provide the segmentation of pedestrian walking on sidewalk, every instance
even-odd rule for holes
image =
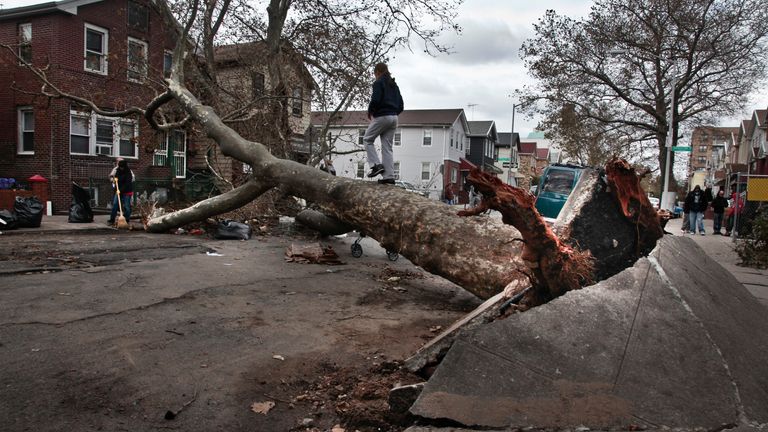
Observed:
[[[704,212],[707,210],[708,204],[704,191],[702,191],[699,185],[696,185],[686,198],[686,203],[689,207],[689,220],[691,233],[695,235],[698,228],[700,234],[705,236],[705,231],[703,221]]]
[[[719,190],[716,196],[712,202],[712,206],[714,214],[713,227],[713,234],[717,235],[721,235],[721,229],[723,224],[725,208],[728,207],[728,201],[724,197],[724,190]]]
[[[388,70],[388,66],[384,63],[378,63],[374,68],[375,81],[373,85],[371,100],[369,104],[367,115],[370,122],[363,138],[367,157],[367,161],[372,170],[366,175],[370,178],[382,175],[378,183],[395,184],[394,173],[393,142],[398,122],[398,115],[404,110],[404,103],[398,86]],[[374,143],[378,136],[381,140],[381,160],[376,150]]]

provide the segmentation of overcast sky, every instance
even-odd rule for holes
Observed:
[[[444,37],[445,44],[453,47],[454,54],[431,57],[423,53],[419,45],[414,44],[413,53],[403,49],[390,60],[390,70],[400,86],[407,109],[465,108],[468,120],[495,120],[498,132],[509,132],[512,126],[512,105],[517,102],[510,96],[513,91],[531,82],[519,57],[519,49],[523,41],[533,35],[533,25],[549,9],[576,19],[587,16],[592,2],[588,0],[548,0],[526,1],[494,0],[465,0],[458,12],[458,22],[463,29],[461,35],[449,34]],[[738,126],[739,119],[748,117],[752,110],[768,106],[768,95],[755,96],[754,105],[749,111],[731,119],[723,119],[722,126]],[[526,134],[536,126],[537,119],[527,119],[520,115],[515,116],[515,131]],[[39,0],[0,0],[3,7],[9,8],[42,2]]]

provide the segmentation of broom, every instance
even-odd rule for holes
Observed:
[[[124,217],[122,207],[119,187],[117,177],[114,180],[118,202],[120,216],[117,219],[116,225],[118,229],[126,229],[130,228],[130,226]]]

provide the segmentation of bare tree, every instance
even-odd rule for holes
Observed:
[[[558,118],[566,105],[572,107],[573,121],[599,126],[606,133],[620,131],[631,143],[652,144],[662,171],[666,165],[664,147],[669,128],[669,111],[673,112],[673,140],[678,139],[680,128],[687,124],[712,122],[721,116],[733,114],[745,106],[749,94],[753,92],[765,77],[768,10],[763,0],[600,0],[595,3],[589,16],[581,20],[576,20],[548,11],[535,26],[535,36],[524,43],[521,54],[537,84],[525,89],[523,99],[531,110],[536,105],[529,102],[539,101],[538,111],[551,119]],[[674,107],[671,95],[674,88]]]

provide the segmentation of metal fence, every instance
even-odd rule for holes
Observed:
[[[202,200],[220,194],[211,177],[198,176],[187,179],[139,179],[134,181],[133,186],[134,192],[132,204],[144,200],[153,199],[163,205],[167,202],[185,204]],[[112,185],[107,178],[89,178],[88,189],[91,196],[91,205],[93,209],[110,210],[114,193]]]
[[[731,220],[726,221],[726,225],[727,231],[731,231],[734,240],[739,239],[748,239],[752,234],[752,225],[754,220],[763,213],[768,212],[768,175],[739,174],[737,178],[737,195],[731,205],[734,209]]]

